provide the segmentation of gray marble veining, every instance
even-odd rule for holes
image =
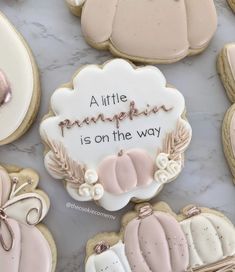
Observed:
[[[51,199],[51,210],[45,222],[53,233],[58,247],[58,261],[57,272],[84,272],[85,245],[87,240],[97,233],[103,231],[119,231],[121,215],[131,208],[131,204],[123,210],[112,214],[114,218],[106,218],[81,211],[82,208],[89,208],[99,212],[105,211],[91,203],[77,203],[81,210],[74,210],[66,207],[67,202],[75,203],[67,194],[63,187],[62,183],[54,180],[48,175],[43,166],[43,149],[38,132],[39,123],[43,115],[47,112],[51,95],[58,86],[68,81],[77,69],[83,64],[100,63],[111,58],[110,53],[100,52],[87,45],[82,37],[79,19],[70,14],[63,0],[0,0],[0,10],[4,12],[24,36],[32,48],[40,68],[42,84],[42,101],[38,118],[28,133],[14,143],[0,148],[0,161],[25,167],[32,167],[40,173],[41,179],[40,185],[49,195]],[[218,209],[226,214],[235,224],[235,188],[223,154],[221,142],[221,126],[224,114],[230,105],[216,71],[216,56],[225,43],[235,41],[235,17],[228,7],[225,0],[217,0],[216,3],[219,16],[219,23],[216,35],[208,49],[201,55],[186,59],[176,64],[159,66],[166,76],[169,83],[174,84],[186,97],[188,117],[193,128],[193,141],[186,155],[186,162],[184,171],[176,181],[166,186],[162,192],[155,200],[166,200],[177,211],[185,205],[191,203],[196,203]]]

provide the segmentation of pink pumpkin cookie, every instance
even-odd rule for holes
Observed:
[[[4,272],[6,271],[13,272],[51,272],[55,271],[56,259],[56,248],[52,236],[46,227],[40,223],[43,220],[47,213],[49,208],[49,200],[45,193],[36,189],[39,179],[37,174],[33,171],[29,169],[21,169],[9,167],[9,171],[0,166],[0,270]]]
[[[0,35],[1,39],[0,46],[0,122],[1,126],[0,135],[0,145],[7,144],[17,139],[21,136],[28,130],[34,119],[38,110],[40,99],[40,87],[38,71],[36,64],[30,49],[23,38],[2,13],[0,13]]]
[[[217,65],[218,71],[227,94],[231,102],[235,103],[235,43],[225,45],[223,49],[219,55]],[[233,176],[235,178],[235,105],[234,103],[227,112],[224,118],[222,131],[223,141],[224,152]]]
[[[103,271],[126,272],[161,272],[165,271],[184,272],[200,272],[233,271],[235,268],[235,229],[232,223],[222,214],[216,211],[205,208],[201,208],[191,205],[183,209],[182,213],[178,215],[174,214],[170,208],[166,203],[161,202],[152,206],[147,203],[138,205],[135,212],[131,212],[125,215],[122,221],[121,233],[107,233],[99,234],[87,243],[87,257],[85,267],[85,272],[99,272]]]
[[[68,193],[75,199],[79,201],[86,201],[95,200],[104,208],[111,211],[118,210],[127,205],[130,200],[144,200],[152,198],[163,188],[164,184],[171,182],[179,175],[183,167],[184,153],[191,141],[191,127],[184,118],[185,108],[185,102],[181,93],[173,88],[167,87],[165,77],[157,68],[152,66],[142,67],[136,67],[121,58],[106,62],[103,66],[91,65],[81,68],[73,79],[72,83],[56,90],[51,99],[51,113],[45,117],[40,126],[40,134],[46,146],[45,165],[48,171],[54,178],[64,180]]]
[[[81,22],[82,30],[86,40],[92,46],[99,49],[108,49],[115,55],[136,61],[151,63],[170,63],[178,61],[189,55],[197,54],[201,52],[207,47],[215,32],[217,27],[217,16],[213,0],[145,0],[67,0],[68,5],[74,14],[81,16]]]

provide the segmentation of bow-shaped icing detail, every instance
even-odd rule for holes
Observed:
[[[19,181],[16,177],[11,180],[8,174],[4,169],[0,168],[0,245],[5,251],[9,251],[13,248],[15,236],[12,228],[10,222],[9,224],[9,219],[13,219],[18,222],[30,226],[34,226],[38,224],[45,216],[48,210],[47,204],[44,198],[39,194],[35,192],[31,192],[21,193],[28,186],[32,184],[32,180],[30,179],[26,182],[19,186],[18,185]]]
[[[2,228],[2,224],[5,224],[5,226],[10,237],[10,245],[8,246],[6,242],[5,243],[4,238],[1,232],[0,233],[0,242],[2,246],[5,251],[10,251],[13,247],[14,238],[14,234],[12,229],[9,223],[8,224],[7,216],[3,209],[1,207],[0,210],[0,229]]]

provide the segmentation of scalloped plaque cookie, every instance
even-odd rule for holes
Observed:
[[[217,18],[214,0],[141,0],[137,1],[129,0],[66,0],[72,12],[76,15],[81,16],[81,24],[83,33],[86,40],[91,46],[100,49],[109,49],[114,55],[136,61],[151,63],[170,63],[178,61],[188,55],[192,55],[200,53],[207,47],[215,32],[217,27]]]
[[[235,268],[235,229],[233,224],[222,214],[214,210],[206,208],[201,208],[191,205],[183,209],[181,214],[177,215],[173,213],[169,206],[165,203],[161,202],[152,206],[147,203],[138,205],[135,212],[130,212],[123,217],[122,224],[122,228],[120,233],[104,233],[99,234],[87,243],[87,255],[85,267],[85,272],[99,272],[103,271],[128,272],[161,272],[165,271],[184,272],[232,272]]]
[[[11,167],[7,170],[0,166],[0,265],[1,271],[18,272],[54,272],[56,264],[56,248],[52,236],[46,227],[40,223],[44,218],[48,211],[50,202],[46,194],[40,190],[36,189],[38,184],[39,178],[37,174],[32,169],[22,169]]]
[[[231,43],[224,46],[224,47],[220,53],[218,58],[217,67],[220,77],[224,86],[228,97],[232,103],[235,103],[235,47],[235,43]],[[232,173],[233,177],[235,177],[235,104],[233,104],[229,109],[226,114],[224,118],[222,130],[223,146],[225,155]]]
[[[184,118],[185,102],[181,93],[175,89],[167,86],[165,78],[161,72],[153,66],[137,67],[122,59],[116,59],[106,63],[102,66],[93,65],[85,66],[75,76],[71,84],[56,90],[51,99],[51,112],[42,122],[40,128],[40,134],[46,146],[45,165],[50,174],[55,178],[64,180],[69,194],[78,201],[87,201],[94,200],[107,210],[118,210],[124,207],[131,199],[143,200],[152,198],[162,189],[163,185],[172,181],[179,175],[183,167],[184,153],[191,140],[191,127]]]
[[[2,13],[0,13],[0,33],[1,37],[0,48],[0,121],[1,125],[0,136],[0,146],[11,142],[15,140],[25,133],[31,125],[38,110],[40,99],[40,90],[39,77],[36,65],[34,59],[30,50],[24,39],[22,37]]]

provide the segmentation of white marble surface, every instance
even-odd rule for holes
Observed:
[[[89,47],[82,38],[79,19],[72,16],[62,0],[0,0],[0,8],[23,34],[30,45],[35,55],[41,72],[42,86],[42,102],[38,117],[31,130],[17,142],[0,148],[0,161],[11,164],[15,164],[25,167],[32,167],[40,173],[41,179],[41,186],[49,195],[51,199],[51,210],[45,222],[53,233],[58,247],[58,264],[56,272],[84,272],[85,245],[87,240],[95,234],[102,231],[118,231],[120,224],[120,216],[132,207],[132,203],[124,210],[113,214],[116,219],[109,219],[65,207],[67,202],[75,203],[67,194],[61,182],[53,180],[46,172],[43,165],[43,147],[40,141],[38,130],[40,120],[48,109],[50,95],[57,86],[68,81],[79,66],[92,63],[101,63],[111,57],[107,52],[99,52]],[[191,203],[195,203],[219,209],[225,213],[235,224],[235,187],[232,183],[232,179],[223,154],[221,143],[221,125],[224,114],[230,105],[216,72],[215,62],[218,53],[225,43],[235,41],[235,17],[226,4],[225,0],[217,0],[216,4],[219,16],[218,30],[214,39],[209,48],[202,55],[186,59],[174,65],[160,66],[167,78],[168,82],[174,85],[185,95],[188,112],[188,117],[193,128],[193,141],[186,155],[186,163],[184,171],[174,183],[168,185],[155,200],[165,200],[177,211],[185,205]],[[81,207],[88,207],[103,213],[102,209],[90,203],[76,203]]]

